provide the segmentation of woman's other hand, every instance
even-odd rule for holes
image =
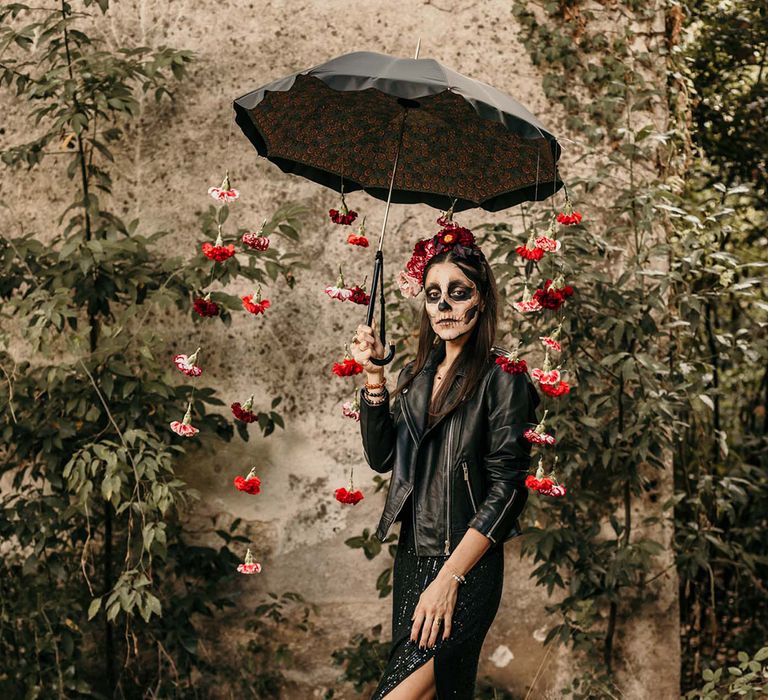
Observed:
[[[421,594],[412,618],[413,622],[410,639],[418,643],[420,647],[432,646],[436,643],[439,631],[443,628],[443,639],[447,639],[451,634],[452,618],[458,593],[458,582],[450,576],[438,575],[426,588]],[[440,624],[434,624],[435,618],[440,618]]]

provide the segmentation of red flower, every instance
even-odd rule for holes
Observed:
[[[512,374],[524,373],[528,372],[527,364],[524,359],[514,360],[506,356],[498,356],[496,359],[496,364],[500,365],[505,372]]]
[[[364,236],[360,236],[353,233],[350,233],[347,238],[347,242],[352,245],[363,247],[369,247],[369,240]]]
[[[474,234],[469,229],[455,225],[444,228],[436,234],[436,242],[445,246],[462,245],[460,246],[468,247],[475,244]]]
[[[219,231],[215,242],[213,245],[207,241],[202,244],[202,252],[208,258],[217,262],[224,262],[235,254],[235,248],[234,244],[223,245],[223,242],[221,234],[221,228],[219,225]]]
[[[199,429],[191,425],[191,420],[192,404],[190,401],[182,421],[172,421],[170,424],[172,430],[179,435],[185,437],[191,437],[195,435],[199,432]]]
[[[559,288],[553,284],[553,280],[547,279],[543,289],[537,289],[533,295],[533,299],[538,302],[541,307],[554,310],[558,309],[564,303],[566,298],[572,295],[574,291],[572,286],[566,285]],[[559,275],[558,279],[562,278]]]
[[[363,500],[364,496],[360,490],[350,491],[343,487],[341,487],[336,489],[334,493],[336,500],[342,503],[354,505]]]
[[[267,237],[254,232],[244,233],[241,239],[242,243],[253,250],[263,251],[268,249],[271,240]]]
[[[239,475],[234,478],[234,484],[237,489],[252,495],[260,493],[261,481],[255,474],[255,467],[250,470],[250,471],[245,478]]]
[[[225,177],[220,187],[209,187],[208,192],[213,198],[221,201],[228,202],[236,200],[239,196],[239,191],[231,187],[228,171],[227,169]]]
[[[333,373],[340,377],[349,376],[361,373],[365,370],[362,365],[352,358],[345,358],[342,363],[335,362],[332,369]]]
[[[515,248],[516,252],[525,259],[530,260],[536,261],[541,260],[545,252],[543,248],[535,247],[530,249],[524,245],[520,245]]]
[[[255,315],[259,314],[263,314],[265,310],[271,306],[271,302],[267,299],[262,300],[261,293],[261,285],[259,285],[255,293],[241,297],[243,306],[246,310]]]
[[[550,396],[557,397],[570,392],[570,385],[563,380],[560,380],[559,384],[556,385],[539,383],[539,386],[544,393]]]
[[[370,301],[370,295],[366,293],[364,289],[358,285],[357,285],[349,289],[352,293],[348,300],[358,304],[368,305]]]
[[[582,219],[582,215],[579,211],[574,211],[571,200],[566,193],[566,200],[563,212],[557,214],[556,219],[558,222],[564,225],[571,225],[580,223]]]
[[[238,565],[237,571],[241,573],[248,574],[259,573],[262,569],[262,565],[254,560],[250,550],[248,547],[244,563]]]
[[[341,197],[341,210],[333,209],[329,209],[329,216],[334,223],[342,225],[350,225],[358,216],[357,212],[353,210],[349,210],[346,204],[342,188]]]
[[[254,398],[253,393],[248,400],[242,405],[238,402],[231,403],[231,409],[234,417],[246,423],[251,423],[258,420],[258,416],[251,411]]]
[[[578,210],[569,215],[563,213],[559,213],[556,218],[559,223],[566,225],[571,225],[580,223],[582,219],[582,214]]]
[[[210,291],[204,298],[196,297],[193,301],[193,308],[196,313],[203,317],[210,317],[218,315],[219,311],[219,307],[217,303],[210,301]]]
[[[202,369],[196,365],[200,348],[198,347],[196,351],[190,356],[183,354],[177,354],[173,356],[173,361],[177,368],[183,373],[189,376],[200,376],[202,373]]]

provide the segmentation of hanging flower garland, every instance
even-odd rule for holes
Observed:
[[[522,299],[512,303],[513,307],[522,314],[541,313],[561,310],[569,297],[575,293],[573,287],[565,283],[564,275],[561,269],[551,278],[546,278],[543,286],[531,293],[528,282],[528,271],[531,267],[526,267],[526,279]],[[548,254],[559,253],[562,248],[561,241],[556,238],[556,224],[573,225],[581,223],[583,214],[574,210],[566,189],[564,211],[551,218],[545,235],[530,234],[525,244],[516,247],[515,251],[525,261],[527,266],[537,264]],[[550,358],[550,352],[562,352],[560,340],[563,320],[562,315],[557,327],[549,335],[540,335],[539,339],[545,347],[543,366],[531,369],[530,375],[544,394],[557,399],[570,392],[570,385],[561,378],[563,370],[560,365],[553,367]],[[544,496],[561,497],[566,494],[566,487],[558,482],[554,468],[547,474],[540,455],[536,473],[528,475],[525,483],[528,488]],[[525,430],[524,436],[530,443],[542,447],[555,445],[557,441],[554,435],[546,432],[546,420],[550,410],[546,408],[537,426]],[[517,348],[510,355],[499,357],[496,361],[508,372],[527,371],[527,367],[521,364]],[[559,460],[555,452],[554,465]]]

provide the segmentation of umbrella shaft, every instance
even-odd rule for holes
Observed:
[[[408,112],[408,108],[404,107],[403,117],[399,134],[397,148],[390,183],[380,237],[377,250],[380,251],[382,250],[384,234],[385,233],[391,201],[392,194],[396,173],[402,141],[406,118]]]

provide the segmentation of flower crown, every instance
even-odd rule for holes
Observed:
[[[474,235],[469,229],[460,226],[453,221],[453,206],[436,220],[439,225],[443,227],[438,233],[433,236],[419,240],[416,244],[411,257],[402,271],[398,275],[398,285],[403,296],[416,298],[423,288],[424,269],[431,258],[447,250],[452,250],[457,256],[465,258],[476,256],[482,260],[485,256],[475,241]]]

